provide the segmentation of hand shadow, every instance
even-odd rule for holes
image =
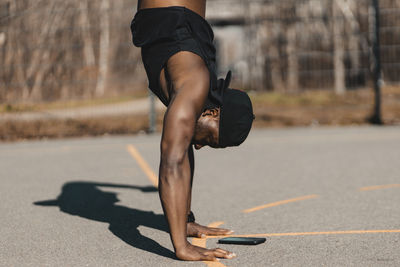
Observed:
[[[163,214],[156,214],[151,211],[143,211],[114,204],[119,201],[116,193],[101,191],[98,187],[124,188],[135,189],[148,193],[153,192],[157,192],[157,189],[151,186],[147,187],[143,187],[126,185],[77,181],[78,182],[70,182],[63,185],[61,193],[56,200],[51,200],[34,202],[33,204],[41,206],[58,206],[62,212],[96,221],[109,223],[109,230],[116,236],[131,246],[169,258],[176,259],[175,254],[171,251],[163,247],[155,241],[140,234],[137,228],[141,225],[168,232],[168,227]]]

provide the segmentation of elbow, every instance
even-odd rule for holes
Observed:
[[[175,151],[171,149],[163,149],[162,147],[161,152],[161,167],[165,167],[170,168],[180,167],[184,162],[186,154],[186,152],[180,151]]]
[[[160,150],[161,148],[161,163],[167,166],[179,166],[183,164],[187,156],[187,152],[191,142],[191,138],[189,134],[180,134],[182,135],[177,134],[171,138],[163,137],[161,143]]]
[[[173,120],[170,117],[172,113],[166,117],[164,124],[169,125],[164,127],[163,134],[160,146],[161,152],[160,175],[160,183],[168,179],[167,183],[171,180],[181,179],[186,173],[186,168],[189,168],[188,151],[193,135],[193,127],[191,127],[190,119],[186,116],[181,116],[177,113]]]
[[[160,165],[159,186],[161,188],[166,187],[164,186],[170,187],[175,185],[181,181],[183,177],[183,162],[184,161],[179,158],[164,158],[163,160],[162,158]]]
[[[162,149],[161,155],[160,170],[160,175],[159,177],[161,185],[171,185],[183,178],[184,169],[185,161],[187,157],[187,153],[182,151],[178,151],[171,149]]]

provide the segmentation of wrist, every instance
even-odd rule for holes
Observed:
[[[175,253],[179,253],[180,252],[186,251],[186,250],[190,244],[186,239],[185,242],[177,242],[173,244],[175,252]]]
[[[190,223],[194,223],[195,222],[195,218],[193,213],[191,210],[190,213],[189,213],[187,222]]]

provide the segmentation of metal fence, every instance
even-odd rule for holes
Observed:
[[[339,93],[347,90],[371,86],[373,55],[372,37],[374,33],[373,0],[250,0],[244,1],[208,0],[208,17],[215,31],[220,74],[231,68],[235,75],[234,83],[245,89],[282,91],[289,92],[311,89],[324,89],[335,90]],[[147,82],[140,59],[140,51],[132,46],[129,25],[136,8],[136,0],[73,0],[69,1],[53,0],[0,0],[0,103],[47,101],[102,97],[111,95],[130,94],[146,87]],[[400,0],[380,0],[381,23],[379,28],[381,44],[380,50],[383,82],[392,84],[400,82]]]
[[[220,66],[234,69],[237,77],[243,77],[239,83],[243,86],[258,90],[298,91],[308,89],[333,89],[340,93],[350,89],[369,87],[372,77],[372,68],[374,56],[372,52],[373,45],[373,39],[378,29],[375,29],[374,0],[280,0],[258,1],[220,1],[210,10],[216,10],[211,16],[220,46],[230,48],[228,42],[241,42],[242,49],[228,52],[223,50]],[[398,83],[400,79],[399,73],[400,69],[400,1],[386,0],[380,0],[380,7],[381,23],[379,28],[381,44],[380,51],[382,63],[383,78],[386,83]],[[224,32],[233,31],[235,27],[237,36],[241,36],[240,40],[230,39]],[[218,13],[222,6],[231,7],[231,12],[225,12],[221,18]],[[240,5],[243,12],[235,11],[234,5]]]

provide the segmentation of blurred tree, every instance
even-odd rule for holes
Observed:
[[[95,94],[97,96],[103,96],[105,92],[106,84],[107,86],[107,81],[109,62],[110,37],[110,18],[109,13],[110,5],[109,0],[101,0],[100,13],[100,26],[99,61],[99,67],[98,76]]]
[[[332,25],[333,31],[332,29],[334,48],[334,77],[335,82],[334,86],[336,94],[344,94],[346,91],[345,81],[346,73],[345,73],[344,54],[345,46],[343,32],[344,34],[344,20],[340,12],[340,6],[339,8],[340,3],[336,0],[331,0],[332,10]]]

